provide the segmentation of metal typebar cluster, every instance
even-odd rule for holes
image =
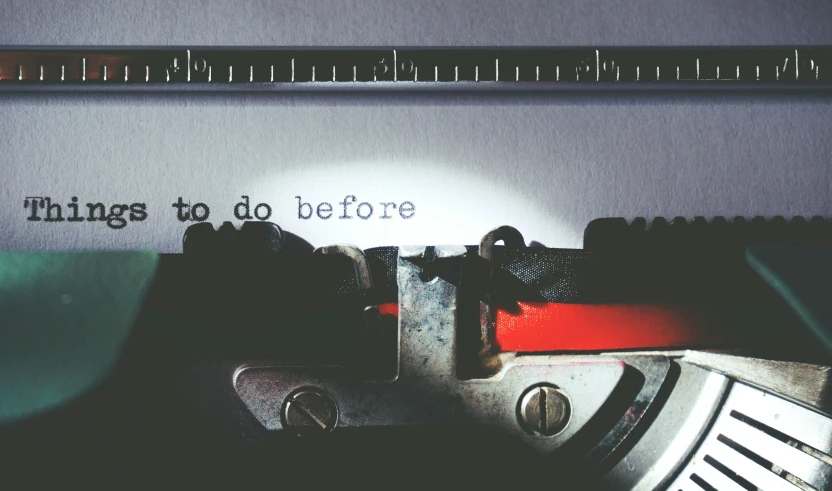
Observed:
[[[213,88],[222,87],[279,88],[302,87],[399,87],[438,86],[450,88],[495,87],[505,88],[606,87],[654,87],[661,85],[689,88],[709,86],[792,87],[819,87],[832,83],[832,47],[655,47],[602,48],[586,47],[562,48],[287,48],[28,48],[14,47],[0,50],[0,88],[81,87],[118,87]]]

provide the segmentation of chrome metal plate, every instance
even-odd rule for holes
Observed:
[[[673,491],[706,489],[729,490],[759,489],[772,490],[826,490],[832,487],[832,420],[818,413],[752,387],[737,383],[732,388],[712,428],[689,464],[668,488]]]

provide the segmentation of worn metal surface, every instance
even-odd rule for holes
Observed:
[[[649,428],[639,440],[601,480],[601,488],[610,491],[626,490],[641,491],[652,491],[659,488],[673,477],[675,471],[683,466],[707,429],[710,422],[719,409],[730,383],[728,377],[685,363],[680,363],[678,380],[664,405]]]
[[[492,305],[492,299],[490,295],[480,302],[480,350],[478,357],[482,376],[490,376],[502,369],[506,357],[500,354],[492,345],[492,341],[495,337],[495,319]],[[486,233],[481,239],[478,250],[479,256],[490,262],[489,281],[494,272],[494,265],[492,261],[493,249],[496,243],[501,241],[508,246],[525,246],[525,241],[522,234],[516,228],[509,226],[501,226]]]
[[[493,249],[497,242],[503,241],[506,246],[511,246],[516,247],[525,245],[525,241],[522,234],[516,228],[509,226],[502,226],[488,232],[483,237],[480,242],[478,251],[480,256],[488,260],[492,260]]]
[[[814,407],[832,414],[832,394],[830,394],[830,367],[811,364],[760,359],[697,351],[689,351],[683,356],[682,361],[724,374],[730,377]]]
[[[637,369],[643,379],[641,387],[625,414],[605,437],[583,458],[584,462],[602,465],[606,459],[610,457],[636,428],[649,410],[658,411],[653,405],[662,389],[666,392],[673,390],[672,386],[675,380],[668,380],[671,363],[666,357],[647,357],[633,356],[629,357],[625,356],[621,358],[626,360],[627,366]]]
[[[397,269],[399,292],[398,379],[369,382],[350,377],[347,369],[337,366],[308,366],[250,363],[236,369],[233,386],[246,408],[267,432],[281,432],[287,429],[285,414],[281,417],[281,404],[297,389],[313,387],[338,401],[338,426],[344,428],[481,425],[499,428],[542,454],[553,452],[574,437],[590,445],[579,461],[583,469],[609,470],[602,480],[605,489],[658,489],[672,479],[686,463],[699,444],[720,411],[732,378],[755,383],[767,383],[770,390],[777,390],[808,403],[820,401],[825,390],[827,367],[686,351],[665,351],[573,356],[522,355],[506,354],[501,360],[500,369],[488,377],[461,380],[457,373],[459,314],[456,285],[439,276],[424,274],[426,247],[400,247]],[[822,445],[808,436],[806,426],[798,429],[804,440],[794,439],[801,453],[784,460],[764,446],[760,451],[794,469],[771,480],[773,466],[763,477],[750,473],[762,486],[802,481],[824,486],[829,473],[822,467],[812,467],[806,457],[826,462],[829,443]],[[437,258],[456,260],[460,269],[466,249],[461,246],[436,246]],[[718,466],[699,470],[714,483],[737,483]],[[611,430],[580,432],[595,425],[593,418],[604,406]],[[818,422],[814,422],[822,440],[832,434],[831,421],[813,412]],[[549,410],[550,394],[554,402],[562,394],[567,402]],[[720,431],[748,436],[717,421]],[[731,459],[745,473],[748,463]],[[684,488],[703,476],[697,475],[689,482],[678,482]],[[542,396],[541,387],[552,389]]]
[[[546,453],[556,449],[582,428],[608,398],[624,373],[624,361],[590,356],[568,356],[542,362],[530,359],[510,364],[495,377],[488,379],[460,380],[456,374],[455,334],[457,314],[456,287],[440,278],[424,283],[420,278],[420,268],[406,258],[424,254],[425,247],[402,247],[399,254],[398,275],[400,298],[400,372],[397,381],[367,383],[349,379],[342,367],[258,366],[253,364],[240,367],[234,375],[234,386],[242,401],[260,423],[270,431],[284,430],[280,415],[280,406],[291,392],[301,387],[315,387],[331,395],[340,407],[339,428],[420,425],[487,425],[499,428],[521,439],[538,451]],[[555,437],[540,438],[522,428],[517,419],[517,402],[528,387],[541,383],[552,384],[569,394],[572,404],[572,417],[566,429]],[[444,258],[461,257],[465,250],[462,246],[438,247],[437,255]]]
[[[767,490],[824,490],[832,488],[832,458],[829,451],[832,446],[832,419],[773,395],[743,384],[735,383],[714,425],[690,462],[668,489],[697,489],[709,486],[722,490],[748,489],[752,486]]]

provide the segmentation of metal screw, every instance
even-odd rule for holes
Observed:
[[[335,428],[338,418],[338,408],[333,399],[327,395],[315,389],[307,388],[296,391],[287,398],[282,407],[282,415],[284,426],[293,429],[299,434],[319,434],[331,431]]]
[[[551,385],[536,385],[526,390],[521,397],[519,402],[518,413],[520,424],[527,430],[540,437],[552,437],[562,432],[568,425],[571,415],[571,405],[569,399],[565,393]]]

